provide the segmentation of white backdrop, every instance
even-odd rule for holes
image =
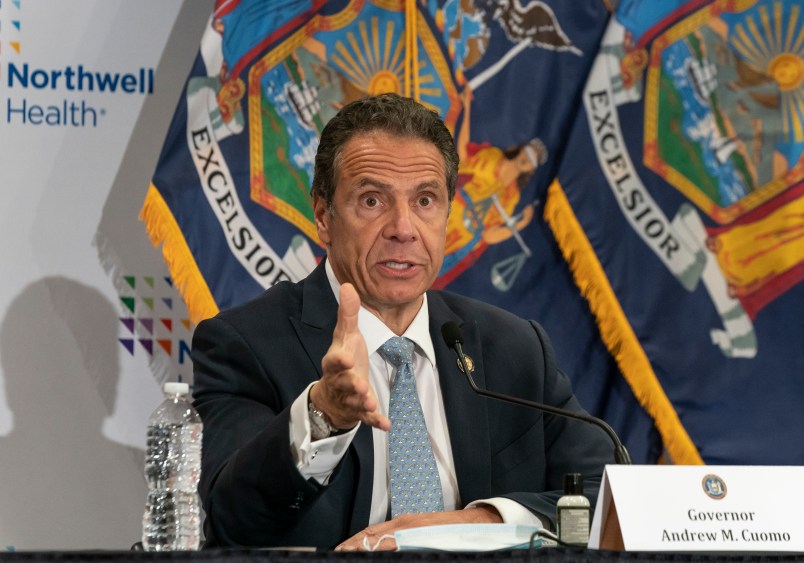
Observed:
[[[127,548],[139,538],[146,488],[141,472],[146,418],[161,399],[160,380],[192,375],[187,352],[191,332],[182,303],[169,283],[160,252],[150,246],[138,216],[165,134],[212,7],[212,0],[35,0],[0,4],[0,184],[3,198],[0,207],[0,467],[0,549]],[[103,92],[98,81],[107,81]]]

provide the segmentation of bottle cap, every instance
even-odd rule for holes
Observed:
[[[189,384],[185,383],[175,382],[166,382],[163,386],[163,392],[166,394],[172,394],[185,395],[189,393]]]
[[[564,495],[583,495],[583,477],[581,473],[569,473],[564,475]]]

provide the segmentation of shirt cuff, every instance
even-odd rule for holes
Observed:
[[[507,498],[496,497],[494,498],[474,501],[468,504],[465,508],[473,508],[479,505],[489,505],[495,508],[499,513],[502,518],[504,523],[522,525],[539,526],[548,530],[552,529],[552,524],[548,518],[535,513],[526,508],[517,502]]]
[[[337,465],[343,457],[356,433],[360,423],[348,432],[320,440],[312,441],[308,407],[308,393],[314,382],[309,385],[291,405],[289,430],[291,453],[299,471],[306,479],[314,478],[321,485],[328,485],[329,478]]]

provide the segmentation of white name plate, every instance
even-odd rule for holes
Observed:
[[[804,552],[804,467],[738,466],[626,466],[608,465],[604,473],[590,533],[589,548],[641,551],[701,551]]]

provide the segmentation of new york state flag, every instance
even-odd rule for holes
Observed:
[[[742,464],[804,464],[804,443],[798,435],[804,424],[804,234],[804,26],[800,2],[784,0],[657,2],[621,1],[611,19],[583,89],[582,100],[555,182],[550,188],[546,216],[597,319],[602,336],[634,393],[656,422],[669,455],[676,463]]]

